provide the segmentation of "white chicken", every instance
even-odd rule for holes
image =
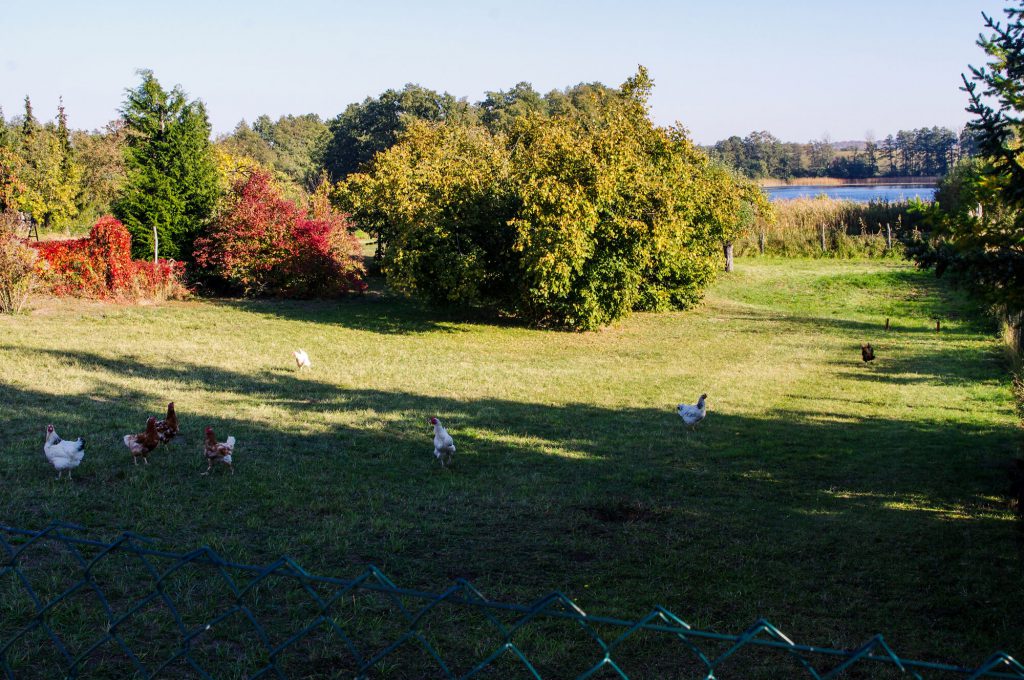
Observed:
[[[706,417],[706,410],[705,401],[708,395],[702,394],[695,405],[683,404],[679,404],[677,408],[677,412],[684,422],[692,429]]]
[[[435,416],[428,421],[434,426],[434,436],[433,440],[435,457],[441,462],[442,466],[446,466],[450,464],[456,449],[453,439]]]
[[[44,454],[58,472],[58,480],[64,470],[68,470],[68,479],[71,480],[71,470],[80,464],[84,456],[84,441],[81,437],[75,441],[65,441],[58,436],[53,425],[48,424],[46,438],[44,445]]]
[[[311,370],[311,362],[307,353],[302,349],[297,349],[293,353],[297,366],[297,370],[301,371],[304,368]]]

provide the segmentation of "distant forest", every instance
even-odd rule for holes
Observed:
[[[752,132],[746,137],[732,136],[706,148],[713,157],[751,178],[768,178],[825,177],[848,178],[944,176],[962,157],[976,155],[975,140],[965,131],[959,134],[943,126],[900,131],[881,140],[870,139],[858,142],[834,142],[826,138],[805,143],[783,142],[766,131]]]

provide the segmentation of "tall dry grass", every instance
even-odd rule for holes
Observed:
[[[919,217],[910,211],[910,202],[876,202],[866,203],[819,197],[772,202],[776,216],[775,224],[769,224],[760,218],[748,233],[734,244],[736,254],[750,256],[760,254],[797,257],[902,257],[901,237],[908,235],[918,227]]]
[[[763,187],[796,186],[870,186],[896,184],[936,184],[940,178],[933,176],[922,176],[916,177],[909,176],[905,177],[874,177],[853,179],[828,177],[796,177],[787,179],[765,178],[758,180],[758,184]]]

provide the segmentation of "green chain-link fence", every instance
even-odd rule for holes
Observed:
[[[637,621],[587,615],[566,596],[555,592],[527,606],[489,601],[468,581],[458,580],[443,593],[427,593],[398,587],[373,566],[353,580],[313,575],[286,557],[264,567],[231,563],[207,547],[183,554],[158,550],[150,540],[127,532],[111,543],[81,537],[79,527],[53,523],[41,532],[0,526],[0,667],[7,678],[96,677],[216,677],[549,678],[802,677],[820,679],[839,677],[911,677],[1024,678],[1024,666],[1000,651],[975,668],[902,659],[878,635],[853,651],[795,644],[768,621],[759,621],[738,635],[696,630],[661,606]]]

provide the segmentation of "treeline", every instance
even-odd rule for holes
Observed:
[[[694,303],[732,252],[732,242],[758,218],[770,218],[772,210],[763,191],[692,144],[684,129],[654,126],[647,113],[652,82],[643,68],[616,89],[592,82],[541,95],[526,83],[488,94],[478,103],[411,84],[353,104],[329,122],[314,115],[258,118],[211,142],[206,106],[177,87],[166,91],[151,72],[142,70],[140,85],[126,91],[119,121],[103,131],[71,133],[62,107],[52,123],[37,123],[28,97],[24,114],[9,121],[0,116],[0,211],[21,213],[49,228],[66,228],[86,216],[111,211],[129,232],[134,257],[170,257],[187,264],[191,284],[219,293],[308,297],[363,289],[355,226],[377,237],[379,266],[392,288],[435,302],[515,318],[536,325],[577,329],[596,328],[636,310],[678,309]]]
[[[975,154],[977,145],[971,133],[966,130],[959,134],[943,126],[900,131],[879,141],[873,139],[850,145],[838,145],[827,138],[806,143],[783,142],[766,131],[752,132],[744,138],[734,136],[718,142],[708,149],[712,156],[751,178],[770,178],[825,177],[848,178],[943,176],[961,159]]]
[[[359,246],[346,217],[330,206],[327,182],[319,183],[320,192],[307,193],[315,166],[317,119],[286,117],[275,123],[259,119],[254,134],[260,143],[250,145],[255,158],[233,147],[229,139],[213,144],[206,106],[199,100],[191,100],[179,86],[166,91],[151,71],[140,71],[141,83],[126,91],[119,118],[104,131],[71,133],[62,105],[54,121],[39,123],[26,96],[24,115],[9,122],[0,115],[0,238],[23,240],[26,222],[55,230],[94,222],[89,238],[60,241],[59,247],[36,248],[48,265],[39,272],[58,284],[51,290],[90,292],[80,283],[100,269],[113,247],[150,264],[150,271],[186,272],[190,283],[215,292],[296,297],[328,296],[362,288]],[[91,286],[91,294],[118,295],[132,286],[116,280],[132,260],[119,257],[100,286]],[[286,196],[286,187],[294,187],[298,201]],[[146,273],[132,263],[131,270]]]
[[[593,117],[602,100],[615,95],[617,89],[598,83],[583,83],[542,95],[524,81],[507,90],[490,91],[477,103],[411,83],[352,104],[330,121],[315,114],[285,115],[275,120],[263,114],[252,122],[240,121],[232,132],[212,140],[213,157],[227,187],[233,175],[255,166],[268,170],[287,198],[302,202],[325,177],[335,182],[367,166],[376,154],[393,146],[412,121],[446,122],[483,127],[493,133],[508,131],[517,118],[532,115],[555,117],[574,111]],[[17,191],[19,208],[45,228],[62,230],[74,225],[85,228],[100,216],[111,212],[117,196],[129,173],[124,160],[130,146],[123,115],[99,131],[70,130],[63,105],[52,120],[39,121],[27,95],[23,113],[6,119],[0,109],[0,209],[13,202]],[[176,88],[169,93],[169,110],[186,106],[184,93]],[[201,123],[210,134],[204,109]],[[202,106],[199,101],[187,106]]]

